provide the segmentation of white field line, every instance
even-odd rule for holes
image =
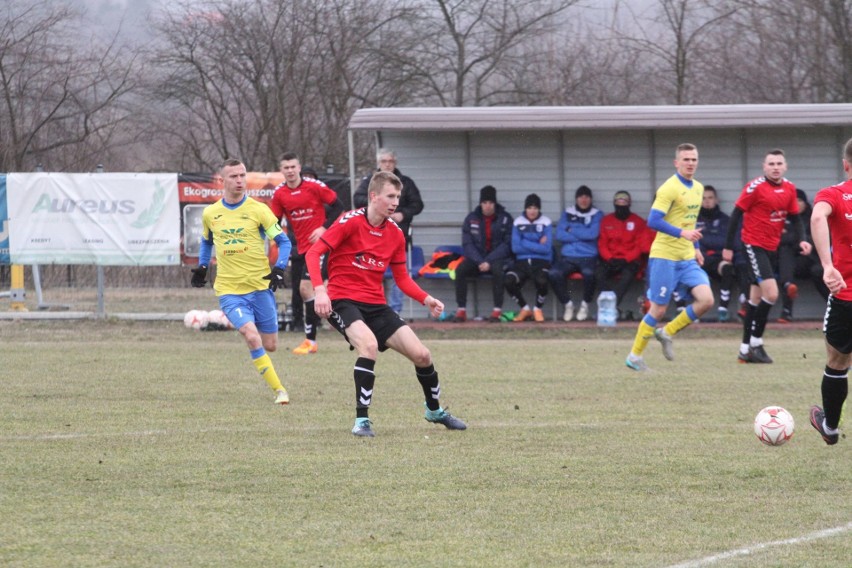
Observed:
[[[73,439],[91,438],[100,437],[141,437],[168,434],[168,431],[154,430],[147,431],[98,434],[84,433],[65,433],[28,435],[8,436],[0,436],[0,441],[47,441]]]
[[[765,550],[772,547],[796,545],[808,542],[833,537],[848,532],[852,529],[852,522],[843,525],[807,534],[799,537],[757,544],[752,546],[733,550],[687,562],[670,566],[669,568],[697,568],[710,565],[721,561],[743,556],[748,556]]]
[[[231,433],[262,432],[256,429],[222,427],[216,428],[160,430],[150,430],[118,432],[89,433],[85,432],[67,433],[51,433],[20,435],[0,435],[0,443],[19,441],[45,441],[72,440],[90,438],[168,436],[194,434],[217,433]],[[606,424],[596,423],[552,422],[533,423],[523,424],[524,428],[539,429],[559,427],[563,428],[586,429],[600,429],[627,424],[614,421]],[[487,428],[494,427],[498,428],[517,427],[516,423],[488,422],[476,423],[476,428]],[[386,424],[382,426],[382,431],[409,431],[409,426],[400,424]],[[306,431],[333,430],[337,429],[348,430],[346,426],[335,426],[317,426],[301,428]]]
[[[246,429],[222,428],[205,428],[194,430],[149,430],[122,432],[90,433],[81,432],[77,433],[64,433],[44,434],[0,436],[0,442],[25,441],[43,441],[70,440],[92,438],[127,437],[145,437],[171,435],[200,434],[218,432],[240,432],[253,431]]]
[[[87,432],[65,433],[49,433],[22,435],[0,435],[0,443],[18,441],[42,441],[71,440],[89,438],[168,436],[191,434],[200,434],[220,432],[231,433],[262,432],[263,430],[247,428],[220,427],[218,428],[151,430],[95,433]],[[630,425],[625,421],[589,422],[554,421],[556,422],[536,422],[524,423],[523,427],[527,429],[539,429],[562,428],[581,430],[599,430]],[[476,429],[493,428],[519,428],[519,424],[515,422],[491,421],[479,421],[475,423]],[[381,427],[382,431],[393,432],[401,431],[408,432],[410,428],[408,424],[392,423],[384,423]],[[317,425],[300,428],[304,431],[314,431],[342,429],[347,432],[347,425],[328,425],[322,426]],[[742,425],[732,425],[731,429],[742,430]]]

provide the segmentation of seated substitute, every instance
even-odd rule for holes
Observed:
[[[522,309],[513,320],[517,322],[533,318],[538,322],[544,322],[542,307],[546,298],[548,287],[548,275],[553,257],[552,222],[550,218],[541,214],[541,199],[534,193],[527,196],[525,200],[524,213],[514,220],[512,235],[512,251],[516,259],[506,275],[505,288]],[[536,300],[533,308],[526,302],[522,290],[524,283],[529,279],[533,279],[536,291]]]
[[[613,198],[614,212],[603,216],[598,242],[599,262],[599,277],[601,291],[613,291],[617,298],[617,306],[619,306],[643,265],[643,255],[648,253],[650,242],[653,238],[653,234],[648,228],[645,220],[631,211],[632,198],[628,191],[617,191]],[[619,319],[623,319],[622,310],[618,307]]]
[[[583,287],[582,300],[576,313],[576,320],[581,321],[588,319],[589,305],[593,300],[596,284],[596,274],[598,258],[598,239],[603,213],[593,206],[592,189],[582,184],[575,192],[575,204],[565,209],[557,226],[556,239],[562,243],[561,257],[550,270],[549,275],[550,284],[559,302],[564,305],[563,320],[567,322],[573,320],[575,313],[575,306],[571,298],[567,277],[573,273],[578,272],[582,275]]]
[[[463,261],[455,268],[455,286],[457,309],[453,320],[457,322],[467,321],[466,303],[467,297],[467,278],[487,274],[492,276],[493,307],[489,321],[497,322],[501,319],[504,296],[504,274],[505,266],[511,259],[512,218],[497,200],[496,188],[487,184],[480,191],[480,204],[464,218],[462,230]]]
[[[730,319],[729,308],[733,286],[737,280],[735,264],[722,260],[722,251],[724,247],[730,221],[730,217],[720,209],[716,189],[711,185],[705,185],[702,202],[695,228],[702,230],[702,239],[698,242],[705,261],[702,267],[711,279],[719,282],[719,305],[717,309],[719,322],[726,322]]]

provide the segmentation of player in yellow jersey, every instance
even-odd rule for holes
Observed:
[[[677,147],[674,162],[676,173],[659,187],[648,218],[648,227],[658,232],[650,250],[648,266],[648,289],[647,296],[651,307],[640,323],[631,351],[626,360],[626,365],[633,370],[644,371],[648,369],[642,355],[652,336],[661,342],[664,356],[669,360],[674,360],[672,336],[696,320],[713,306],[713,296],[708,277],[701,267],[704,259],[697,244],[702,235],[700,229],[696,229],[696,222],[702,203],[704,186],[694,178],[698,163],[698,149],[692,144],[684,143]],[[656,328],[658,321],[664,316],[672,294],[676,290],[689,292],[695,301],[664,327]]]
[[[217,257],[217,271],[214,286],[222,310],[234,326],[243,336],[249,349],[254,366],[276,394],[275,404],[284,405],[289,403],[289,395],[281,383],[268,354],[276,350],[278,342],[278,319],[274,291],[284,285],[286,268],[292,244],[268,206],[247,196],[246,169],[242,161],[230,159],[225,161],[220,171],[223,181],[224,197],[204,209],[202,216],[203,229],[198,267],[192,270],[192,287],[204,287],[214,245]],[[270,271],[264,241],[267,237],[278,244],[278,259]]]

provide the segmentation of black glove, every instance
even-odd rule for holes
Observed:
[[[206,279],[208,267],[204,265],[201,265],[196,268],[192,269],[191,286],[198,288],[203,288],[207,283]]]
[[[262,278],[270,280],[269,289],[275,292],[279,288],[285,288],[285,271],[281,268],[277,267],[273,267],[270,273]]]

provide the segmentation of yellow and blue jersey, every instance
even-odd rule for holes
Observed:
[[[675,174],[658,188],[652,208],[663,212],[665,221],[678,229],[695,229],[703,198],[704,186],[696,180],[692,180],[692,187],[688,187],[680,176]],[[684,238],[675,237],[658,230],[650,251],[650,258],[659,258],[671,260],[687,260],[695,258],[695,247],[694,243]]]
[[[283,232],[277,219],[268,206],[247,196],[242,202],[236,205],[228,205],[221,199],[205,208],[202,215],[203,232],[201,238],[214,244],[217,261],[217,270],[214,286],[217,295],[230,294],[245,294],[268,288],[269,281],[262,278],[270,273],[264,236],[271,240]]]

